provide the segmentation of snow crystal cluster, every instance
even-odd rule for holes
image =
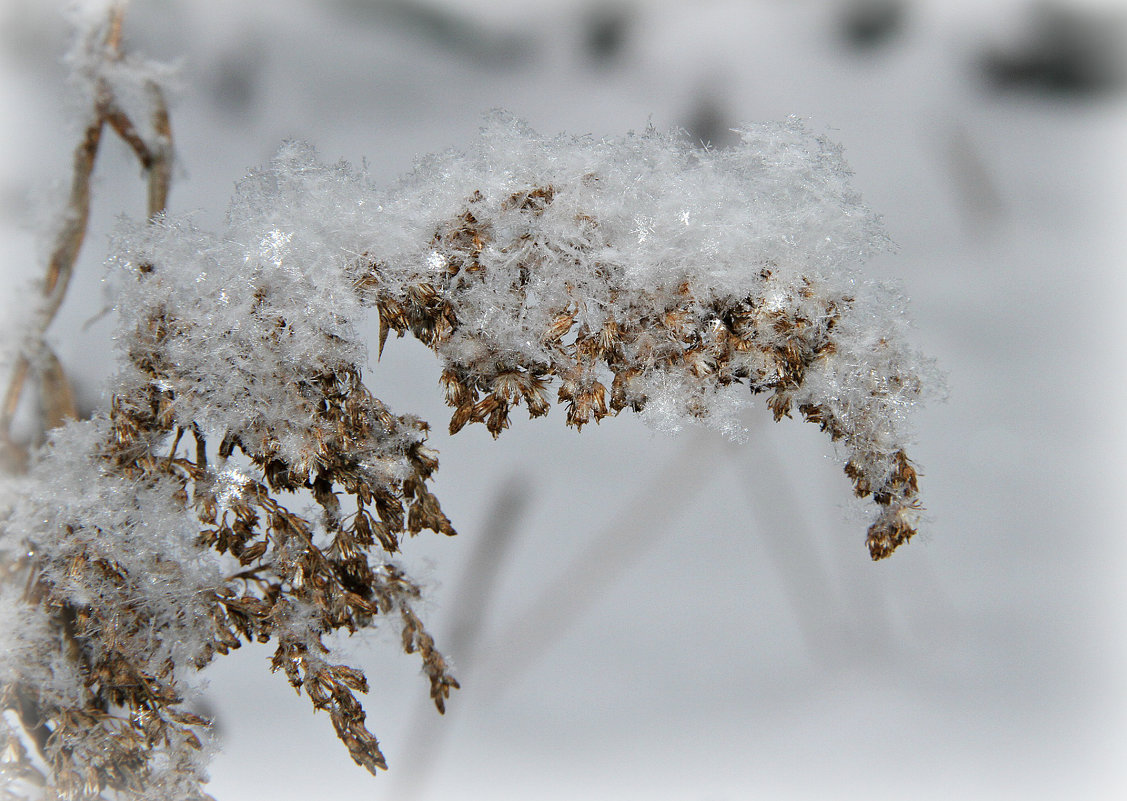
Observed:
[[[366,361],[366,349],[355,328],[364,312],[346,267],[359,242],[372,233],[360,181],[343,167],[318,165],[310,148],[295,144],[285,146],[268,169],[251,173],[240,185],[229,210],[227,229],[219,236],[196,229],[190,222],[166,220],[123,233],[115,247],[115,262],[127,272],[117,304],[122,319],[117,342],[127,367],[116,390],[125,395],[136,382],[151,382],[174,394],[175,421],[238,437],[245,445],[270,443],[275,456],[307,473],[313,468],[316,441],[329,433],[312,423],[320,397],[307,379]]]
[[[694,347],[733,307],[732,301],[747,301],[780,329],[779,316],[794,313],[801,324],[822,329],[843,322],[825,307],[825,300],[855,299],[869,291],[855,276],[858,265],[890,244],[878,220],[848,185],[849,172],[837,147],[810,134],[798,120],[746,127],[736,148],[714,151],[699,150],[677,133],[646,132],[615,141],[539,136],[512,119],[500,114],[490,122],[475,153],[449,153],[425,160],[381,202],[382,232],[364,251],[377,267],[379,286],[394,297],[413,283],[432,284],[456,295],[457,328],[436,348],[449,364],[466,367],[473,381],[489,363],[516,366],[556,363],[560,346],[554,327],[571,318],[577,332],[606,332],[658,314],[669,316],[630,343],[638,373],[630,376],[635,398],[647,397],[642,416],[657,428],[675,430],[686,422],[704,421],[738,437],[737,411],[750,400],[747,392],[734,393],[726,380],[706,386],[699,379],[709,365],[697,360],[692,378],[677,374],[668,363],[700,354]],[[821,399],[841,409],[872,406],[873,388],[863,375],[847,375],[840,360],[822,362]],[[836,330],[835,344],[867,364],[873,330],[900,324],[886,313],[874,318],[872,304]],[[750,352],[736,370],[771,384],[773,365],[759,365]],[[891,439],[901,438],[899,413],[873,419]],[[897,350],[894,371],[913,372],[913,357]],[[884,412],[900,409],[900,399],[885,395]],[[791,332],[779,330],[776,343],[784,347]]]

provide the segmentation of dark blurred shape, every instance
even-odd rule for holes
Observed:
[[[503,485],[495,498],[487,519],[478,535],[476,546],[471,554],[452,604],[451,619],[446,624],[445,648],[462,668],[473,662],[473,652],[489,610],[489,602],[502,574],[501,570],[529,505],[532,489],[525,479],[515,476]]]
[[[0,55],[3,59],[2,68],[16,66],[48,74],[48,70],[65,74],[65,68],[58,57],[63,54],[69,30],[60,16],[58,5],[50,3],[14,2],[10,0],[0,0]],[[55,82],[57,78],[53,76],[43,80]]]
[[[682,446],[651,478],[632,499],[625,500],[603,529],[586,544],[559,573],[554,582],[547,582],[539,596],[513,617],[496,640],[479,649],[483,662],[475,671],[478,697],[490,703],[522,679],[533,665],[578,621],[583,618],[640,558],[672,532],[680,512],[691,507],[691,501],[703,485],[716,477],[716,442],[709,434],[695,430],[682,433]]]
[[[969,233],[973,235],[981,235],[997,227],[1005,216],[1006,204],[988,162],[983,156],[966,126],[957,122],[952,124],[943,146],[945,159],[959,208]]]
[[[525,60],[530,53],[531,45],[516,34],[497,31],[470,15],[421,0],[338,0],[338,7],[358,22],[399,29],[416,35],[444,49],[481,63],[504,66]]]
[[[1123,56],[1127,45],[1127,18],[1121,10],[1070,7],[1062,3],[1040,3],[1029,8],[1029,28],[1025,35],[1008,46],[998,46],[988,51],[982,60],[982,69],[991,86],[1000,90],[1029,89],[1056,95],[1088,95],[1121,90],[1127,77],[1127,59]]]
[[[253,108],[258,97],[262,65],[266,55],[257,47],[242,49],[236,53],[227,54],[216,63],[211,79],[211,94],[217,107],[225,112],[242,114],[247,112]]]
[[[885,44],[902,31],[906,15],[906,4],[901,0],[850,0],[843,7],[839,21],[841,34],[848,44],[858,50],[870,50]]]
[[[477,644],[490,612],[490,600],[502,577],[507,557],[529,505],[532,490],[527,480],[514,476],[503,485],[494,499],[486,520],[476,537],[476,544],[464,569],[460,584],[449,605],[452,612],[445,626],[447,632],[442,641],[443,651],[456,662],[458,674],[464,683],[478,653]],[[412,721],[403,763],[397,767],[394,797],[399,801],[408,801],[421,796],[441,756],[449,726],[433,716],[429,702],[420,707]]]
[[[732,130],[734,123],[727,110],[727,105],[721,98],[721,91],[710,86],[699,89],[694,95],[694,102],[685,119],[684,126],[692,142],[696,145],[712,148],[721,148],[734,144],[738,139],[737,134]]]
[[[583,22],[583,48],[590,61],[598,65],[605,65],[619,59],[625,47],[634,18],[633,10],[622,3],[598,3],[589,8]]]

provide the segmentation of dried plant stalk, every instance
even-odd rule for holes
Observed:
[[[883,559],[914,535],[919,510],[917,474],[904,449],[900,414],[926,390],[922,363],[898,338],[897,321],[881,301],[863,297],[848,262],[879,248],[884,233],[845,182],[847,171],[835,150],[794,123],[747,131],[741,147],[719,155],[652,132],[614,142],[542,139],[509,118],[495,119],[478,158],[434,157],[395,189],[380,194],[346,165],[326,166],[303,144],[288,143],[269,167],[251,173],[236,192],[222,236],[164,216],[172,148],[167,109],[156,83],[148,82],[152,133],[142,133],[116,100],[111,80],[93,69],[94,112],[76,154],[70,207],[49,264],[43,309],[5,396],[1,435],[10,444],[12,418],[31,373],[60,386],[65,376],[41,343],[65,293],[87,224],[90,174],[105,125],[120,135],[149,174],[148,220],[119,236],[112,261],[126,276],[119,301],[121,362],[108,411],[54,430],[0,521],[0,610],[19,618],[20,632],[0,679],[8,770],[32,796],[69,799],[204,799],[206,720],[191,710],[191,675],[247,641],[273,644],[272,666],[326,715],[354,761],[373,774],[387,765],[358,697],[370,689],[363,672],[333,660],[329,635],[389,624],[399,629],[403,651],[418,656],[439,713],[458,684],[415,608],[422,592],[394,560],[405,538],[426,530],[449,536],[456,532],[429,486],[438,462],[425,421],[392,411],[363,384],[368,349],[359,332],[370,309],[379,313],[378,351],[392,332],[416,336],[440,357],[451,434],[478,422],[498,437],[522,403],[532,418],[548,415],[554,398],[576,430],[630,408],[661,429],[701,420],[731,433],[736,387],[763,397],[776,420],[796,412],[838,442],[855,493],[878,506],[866,539],[872,559]],[[97,42],[99,65],[121,58],[121,9],[116,7]],[[498,169],[495,154],[518,153],[521,163]],[[61,401],[50,405],[52,421],[65,415]],[[748,221],[752,205],[766,221]]]
[[[170,186],[173,150],[170,120],[163,90],[155,80],[146,81],[153,134],[148,140],[140,133],[127,113],[119,106],[111,83],[104,76],[94,75],[92,107],[84,132],[73,154],[69,196],[51,249],[43,282],[41,305],[32,321],[12,370],[0,410],[0,443],[7,463],[17,469],[27,461],[27,447],[13,440],[12,426],[29,378],[33,374],[39,375],[39,391],[44,410],[43,431],[55,427],[64,419],[77,417],[72,388],[60,361],[46,340],[46,335],[65,298],[86,233],[90,214],[91,179],[105,126],[109,125],[134,152],[147,176],[148,195],[147,214],[150,219],[165,211]],[[97,51],[88,54],[90,65],[122,59],[122,29],[125,6],[119,3],[109,9],[103,39],[90,41],[99,45]]]
[[[712,411],[708,393],[739,382],[764,395],[776,422],[795,411],[843,444],[850,455],[844,467],[858,497],[871,497],[882,510],[868,531],[867,544],[873,560],[884,559],[915,534],[919,509],[917,472],[902,448],[890,449],[879,417],[885,397],[915,397],[924,389],[909,363],[885,376],[867,392],[871,410],[855,402],[849,407],[811,400],[806,376],[840,361],[839,320],[851,313],[855,298],[814,277],[799,276],[796,291],[776,278],[770,265],[759,271],[760,287],[744,296],[719,296],[709,288],[685,279],[674,286],[632,287],[616,281],[609,271],[595,298],[571,289],[559,296],[558,305],[536,310],[545,328],[526,332],[543,346],[540,357],[527,364],[514,364],[512,355],[497,353],[492,331],[464,326],[458,310],[492,278],[480,255],[485,251],[519,254],[518,276],[531,275],[558,261],[564,244],[553,242],[538,231],[538,220],[552,204],[558,190],[549,184],[516,191],[497,207],[489,207],[480,191],[472,193],[464,211],[439,227],[432,240],[432,261],[446,266],[441,274],[385,289],[379,261],[361,261],[359,281],[380,313],[380,348],[392,330],[400,336],[409,332],[444,358],[442,379],[447,404],[455,408],[448,428],[453,435],[468,423],[483,423],[495,438],[510,425],[509,411],[523,402],[532,418],[548,413],[547,385],[558,379],[557,401],[566,405],[566,423],[578,429],[627,408],[643,412],[659,382],[687,388],[686,413],[706,418]],[[598,217],[581,211],[576,217],[585,236],[565,244],[571,252],[596,251],[600,246]],[[506,289],[516,310],[529,305],[529,284],[519,279]],[[867,358],[881,364],[900,346],[884,339]],[[601,310],[609,297],[620,310],[613,315]],[[460,356],[467,352],[476,355],[470,362]]]

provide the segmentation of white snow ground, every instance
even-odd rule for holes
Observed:
[[[924,534],[885,563],[870,563],[845,480],[813,425],[771,423],[765,409],[749,419],[753,441],[737,448],[706,432],[662,438],[626,415],[576,436],[555,412],[547,420],[519,421],[495,443],[480,426],[448,438],[435,361],[419,344],[393,340],[367,382],[393,408],[430,419],[443,461],[435,488],[461,536],[409,542],[407,560],[432,588],[428,622],[449,643],[463,684],[443,719],[427,708],[425,683],[389,633],[346,644],[374,685],[366,707],[393,769],[374,779],[352,764],[327,721],[266,668],[267,650],[247,649],[210,667],[209,698],[223,735],[210,789],[218,799],[378,799],[1030,799],[1127,797],[1125,648],[1122,382],[1127,98],[1116,91],[1087,96],[990,89],[977,66],[984,50],[1018,46],[1027,3],[911,3],[899,35],[865,52],[845,46],[836,25],[845,2],[738,0],[506,3],[495,0],[244,0],[135,1],[127,23],[132,48],[182,65],[173,118],[180,168],[171,198],[174,212],[195,211],[204,228],[220,221],[234,182],[289,137],[311,140],[326,159],[366,160],[378,179],[407,171],[414,155],[471,143],[484,111],[503,106],[542,132],[613,134],[648,125],[697,127],[721,143],[728,126],[797,114],[844,145],[859,187],[902,249],[870,268],[903,281],[917,325],[917,342],[947,370],[951,398],[920,413],[916,458],[931,519]],[[56,0],[0,0],[0,255],[5,273],[4,307],[16,308],[36,265],[36,228],[51,212],[76,134],[57,60],[66,43]],[[53,338],[87,405],[97,403],[111,348],[99,268],[115,216],[142,208],[136,169],[116,143],[97,170],[94,229]],[[461,576],[477,545],[508,516],[515,528],[483,613]],[[592,32],[614,33],[605,11],[621,13],[621,46],[600,62],[592,57]],[[1122,2],[1088,0],[1068,6],[1123,15]]]

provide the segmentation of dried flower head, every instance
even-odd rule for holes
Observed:
[[[361,381],[368,350],[360,332],[369,309],[379,314],[379,353],[391,333],[410,333],[438,354],[452,433],[479,422],[497,437],[520,405],[534,418],[548,414],[553,393],[575,429],[630,408],[659,429],[700,421],[740,437],[737,413],[760,394],[776,420],[796,412],[838,442],[854,491],[878,505],[867,543],[874,560],[887,556],[916,533],[918,474],[905,453],[905,414],[926,389],[928,365],[905,347],[898,305],[856,276],[857,261],[887,245],[878,221],[851,190],[839,152],[795,122],[746,128],[741,146],[705,152],[653,130],[614,141],[542,137],[503,115],[491,121],[476,152],[433,157],[385,192],[345,165],[325,165],[304,145],[292,143],[239,186],[221,235],[208,234],[183,221],[160,218],[120,233],[113,258],[121,273],[120,371],[107,412],[56,431],[31,472],[0,539],[26,589],[3,602],[31,621],[27,659],[4,662],[3,698],[43,753],[48,791],[66,799],[96,798],[109,789],[128,797],[202,798],[204,720],[190,711],[189,674],[246,641],[274,644],[273,667],[327,716],[354,760],[372,772],[387,766],[357,696],[370,688],[363,672],[332,661],[325,635],[395,621],[406,652],[418,654],[439,712],[457,683],[414,608],[421,591],[393,561],[404,537],[426,530],[452,536],[454,529],[427,485],[438,465],[422,420],[389,410]],[[2,730],[19,771],[33,770],[10,730]]]

